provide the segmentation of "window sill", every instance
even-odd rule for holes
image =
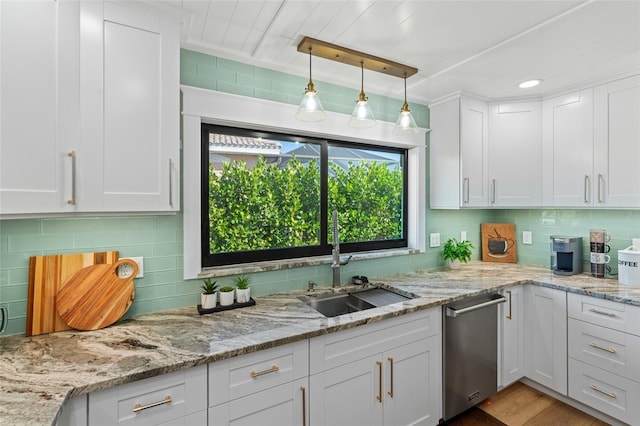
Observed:
[[[317,256],[315,257],[310,257],[291,259],[240,264],[208,268],[203,269],[197,276],[198,279],[212,278],[243,274],[255,273],[322,265],[330,265],[333,261],[331,256]],[[354,253],[350,261],[367,260],[397,256],[416,254],[420,252],[418,249],[406,248],[400,249],[382,250]],[[340,257],[348,256],[350,254],[344,254]]]

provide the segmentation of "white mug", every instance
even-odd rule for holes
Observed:
[[[595,253],[591,252],[590,255],[590,262],[593,263],[603,264],[611,262],[610,261],[610,256],[606,254],[602,253]]]

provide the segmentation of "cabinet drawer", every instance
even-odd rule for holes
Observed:
[[[210,407],[304,377],[308,375],[308,340],[301,341],[213,363],[209,364],[209,403]]]
[[[157,425],[184,418],[190,415],[206,409],[206,390],[207,366],[198,366],[190,369],[138,381],[91,393],[89,397],[89,425]],[[142,409],[134,411],[138,407]]]
[[[569,363],[569,397],[579,401],[591,407],[629,424],[635,424],[640,417],[640,383],[619,376],[570,358]]]
[[[568,323],[568,348],[569,356],[575,359],[630,379],[640,382],[640,337],[588,323],[569,318]]]
[[[430,309],[338,332],[312,338],[310,342],[310,373],[314,374],[364,358],[374,353],[381,352],[441,333],[441,306]]]
[[[628,304],[606,300],[588,296],[572,293],[568,293],[568,316],[580,320],[640,336],[640,307]]]

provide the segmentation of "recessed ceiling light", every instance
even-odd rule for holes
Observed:
[[[542,80],[538,79],[533,79],[535,80],[531,80],[525,81],[519,84],[518,87],[523,88],[529,88],[534,87],[541,83]]]

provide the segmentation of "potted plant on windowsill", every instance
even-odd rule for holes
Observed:
[[[233,304],[234,302],[234,288],[229,286],[226,286],[219,289],[220,299],[220,305],[223,306],[228,306]]]
[[[471,260],[472,248],[475,248],[470,241],[467,240],[459,242],[454,238],[449,238],[443,248],[442,257],[447,263],[450,269],[460,269],[460,263],[466,263]]]
[[[201,307],[204,309],[210,309],[215,307],[217,300],[217,282],[207,278],[202,286],[201,301]]]
[[[236,293],[237,303],[245,303],[249,302],[250,298],[250,288],[249,286],[250,278],[244,275],[234,278],[234,283],[236,286]]]

